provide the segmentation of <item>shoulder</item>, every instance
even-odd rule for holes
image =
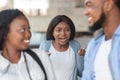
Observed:
[[[80,48],[81,47],[79,42],[75,40],[71,40],[70,42],[69,40],[69,43],[74,51],[76,54]]]
[[[97,44],[101,42],[104,36],[105,35],[99,35],[99,36],[92,38],[89,42],[87,47]]]
[[[69,41],[69,44],[72,46],[76,47],[80,47],[80,43],[76,40],[73,40]]]
[[[94,46],[96,42],[96,40],[97,39],[93,38],[88,42],[87,49],[86,48],[87,51],[91,50],[92,46]]]
[[[52,43],[52,40],[46,40],[42,41],[40,45],[47,45]]]
[[[32,51],[36,53],[39,57],[44,57],[48,56],[47,52],[43,51],[45,50],[36,49],[32,49]]]
[[[72,40],[68,42],[71,44],[78,45],[81,44],[76,40]]]
[[[39,57],[41,61],[45,64],[49,62],[49,58],[48,53],[42,50],[38,49],[32,49],[33,52],[35,52],[35,54]],[[47,61],[46,62],[46,63],[43,62]]]
[[[47,76],[49,80],[55,80],[54,77],[53,69],[51,64],[50,59],[47,52],[46,52],[42,50],[36,49],[32,49],[32,51],[34,51],[38,56],[43,64],[44,67],[47,74]]]
[[[41,43],[39,47],[40,50],[48,51],[52,42],[52,40],[46,40],[42,42]]]

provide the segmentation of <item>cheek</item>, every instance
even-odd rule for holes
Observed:
[[[55,40],[57,36],[58,36],[54,31],[52,35],[54,38]]]
[[[53,36],[59,36],[60,33],[59,33],[55,31],[53,32]]]
[[[8,36],[8,40],[12,42],[13,43],[18,43],[18,44],[25,38],[23,36],[16,33],[12,33],[14,34],[11,34]]]
[[[94,21],[95,20],[96,21],[100,18],[100,14],[94,15],[95,17]]]
[[[100,17],[102,13],[102,11],[101,7],[97,7],[99,8],[96,8],[94,12],[94,16],[96,19],[94,20],[98,20]]]
[[[95,10],[97,11],[93,11],[91,16],[91,20],[88,20],[91,25],[95,23],[97,21],[98,21],[101,15],[101,11]]]
[[[70,31],[67,35],[69,36],[70,39],[71,33]]]
[[[16,37],[17,38],[12,37],[8,37],[10,38],[7,38],[6,43],[9,45],[17,47],[18,45],[22,45],[20,43],[20,40]]]
[[[24,39],[20,36],[16,36],[15,38],[11,38],[11,42],[12,41],[16,43],[17,41],[18,44]]]

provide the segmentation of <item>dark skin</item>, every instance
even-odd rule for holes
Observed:
[[[20,59],[21,55],[21,51],[27,49],[29,45],[29,42],[31,35],[29,24],[28,19],[27,21],[26,17],[22,16],[19,16],[16,18],[11,22],[9,28],[10,26],[10,28],[5,40],[4,45],[2,52],[3,57],[4,57],[10,61],[12,63],[18,63],[18,62]]]
[[[71,33],[70,30],[69,25],[64,22],[60,22],[55,28],[53,32],[53,37],[54,35],[55,40],[52,41],[52,43],[55,48],[56,50],[57,48],[57,50],[62,52],[67,50],[69,46],[68,41],[70,37]],[[82,48],[78,51],[78,53],[80,56],[84,56],[85,52],[85,50],[86,49]],[[49,55],[52,53],[48,53]]]
[[[86,51],[86,49],[85,48],[81,48],[78,52],[78,53],[80,56],[84,56]]]
[[[69,46],[68,41],[70,37],[71,33],[70,28],[68,24],[64,22],[60,22],[55,28],[53,31],[53,35],[55,39],[55,41],[54,39],[52,43],[55,48],[56,49],[61,52],[66,51],[67,50]]]

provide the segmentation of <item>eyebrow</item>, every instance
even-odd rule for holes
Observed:
[[[93,3],[90,1],[86,1],[85,4],[85,6],[89,4],[89,3]]]

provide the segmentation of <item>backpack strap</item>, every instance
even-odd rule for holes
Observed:
[[[47,80],[47,75],[45,71],[45,68],[44,68],[42,63],[40,59],[37,55],[36,53],[29,49],[25,50],[25,52],[27,52],[39,65],[43,71],[43,72],[45,76],[45,80]]]

